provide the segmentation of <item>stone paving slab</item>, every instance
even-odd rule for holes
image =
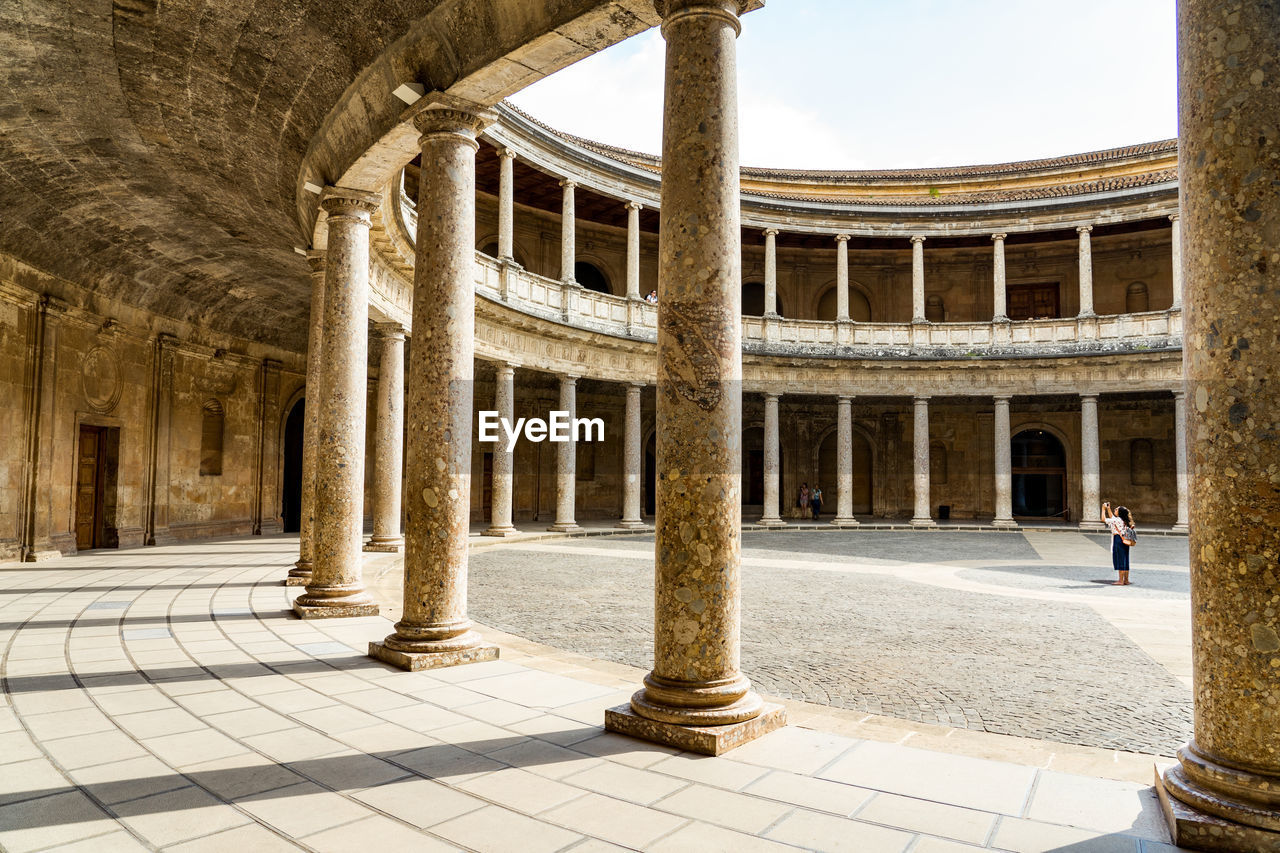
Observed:
[[[1159,827],[1142,823],[1146,805],[1113,782],[869,741],[792,726],[720,759],[694,756],[605,734],[598,709],[617,699],[622,676],[578,666],[570,655],[548,656],[562,674],[512,661],[417,674],[392,670],[359,654],[365,643],[390,631],[384,617],[305,627],[287,615],[288,597],[298,591],[279,584],[294,558],[295,539],[267,538],[86,555],[0,575],[0,845],[6,850],[360,850],[391,845],[414,850],[782,850],[937,851],[961,849],[1028,849],[1045,840],[1117,842],[1130,853],[1160,840]],[[107,671],[69,651],[90,635],[93,647],[113,651]],[[152,666],[134,644],[164,641],[172,658]],[[89,608],[98,601],[119,601],[123,586],[137,593],[129,607]],[[26,671],[20,652],[39,647],[42,667]],[[128,632],[156,628],[158,618],[172,636],[138,638]],[[1113,800],[1109,808],[1091,807],[1091,795]],[[1127,819],[1137,834],[1115,829]],[[988,792],[980,802],[967,787]]]

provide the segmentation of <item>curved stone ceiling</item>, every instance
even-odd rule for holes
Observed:
[[[181,0],[85,0],[14,0],[0,19],[0,86],[0,252],[99,294],[171,317],[297,349],[304,344],[309,282],[306,263],[293,249],[306,243],[298,180],[309,152],[310,172],[324,180],[335,180],[395,122],[403,105],[390,92],[406,81],[494,102],[540,77],[655,23],[652,7],[641,0],[426,0],[251,0],[210,4]]]

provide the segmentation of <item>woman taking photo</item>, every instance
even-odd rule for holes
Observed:
[[[1102,506],[1103,519],[1112,533],[1111,550],[1114,570],[1118,573],[1118,579],[1112,585],[1130,585],[1129,576],[1130,565],[1129,558],[1129,551],[1136,541],[1133,516],[1126,507],[1120,506],[1113,513],[1109,502],[1104,502]]]

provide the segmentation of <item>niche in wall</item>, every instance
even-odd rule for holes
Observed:
[[[223,450],[225,415],[221,403],[214,398],[204,404],[202,412],[200,476],[217,476],[222,474],[223,466]]]

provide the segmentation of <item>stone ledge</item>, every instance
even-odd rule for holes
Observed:
[[[486,644],[467,649],[437,652],[415,653],[403,652],[386,647],[383,642],[369,642],[368,652],[369,656],[401,669],[413,672],[495,660],[499,658],[500,651],[498,646]]]
[[[759,716],[745,722],[719,726],[689,726],[655,721],[639,716],[626,704],[605,710],[605,727],[608,731],[705,755],[717,756],[786,725],[786,712],[783,706],[767,702]]]

